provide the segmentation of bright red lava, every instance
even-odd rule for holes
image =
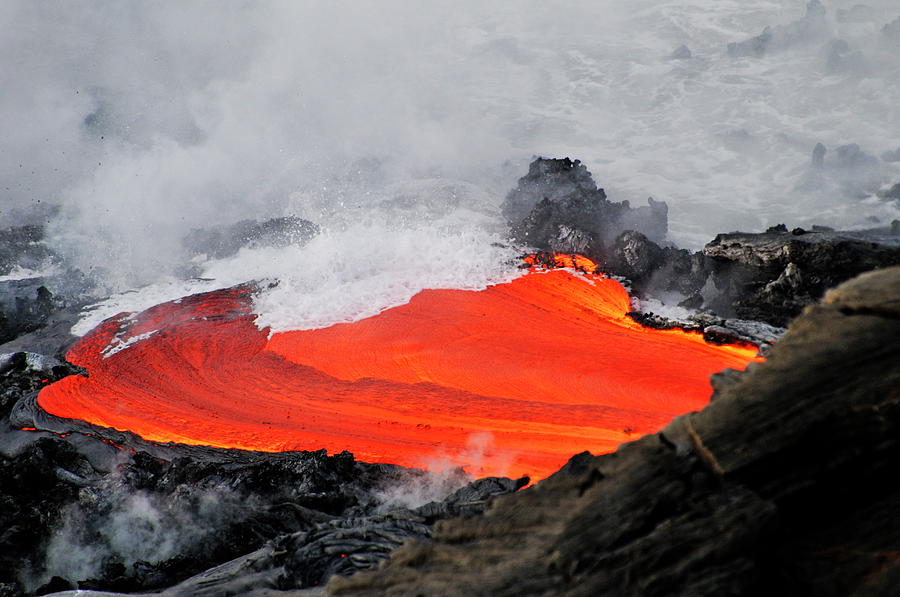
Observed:
[[[547,477],[578,451],[601,453],[614,450],[620,443],[660,429],[675,416],[704,407],[710,395],[709,375],[726,367],[742,369],[756,357],[753,347],[707,345],[699,334],[644,328],[624,315],[630,308],[629,295],[618,282],[597,275],[535,269],[518,279],[480,291],[426,290],[406,304],[357,322],[322,329],[269,334],[255,327],[249,289],[220,290],[158,305],[129,320],[123,315],[104,322],[70,349],[67,358],[89,370],[89,377],[68,377],[43,389],[37,401],[48,413],[133,432],[149,440],[268,451],[328,449],[329,454],[349,449],[359,460],[431,468],[449,464],[466,466],[472,474]],[[106,356],[102,353],[117,334],[120,341],[150,333],[124,350]]]

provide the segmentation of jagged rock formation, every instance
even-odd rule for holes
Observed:
[[[53,294],[44,284],[42,278],[29,278],[25,279],[0,281],[0,345],[21,335],[38,329],[45,324],[55,309],[59,308],[59,302],[54,298]]]
[[[37,225],[29,225],[6,228],[0,231],[0,276],[8,275],[18,268],[37,270],[49,259],[53,256],[48,247],[42,243],[44,236],[44,227]]]
[[[819,299],[826,290],[863,272],[900,264],[900,235],[892,229],[861,231],[835,231],[823,228],[807,231],[798,228],[791,231],[781,224],[762,233],[736,233],[720,234],[697,254],[670,247],[660,247],[642,235],[632,232],[625,233],[615,240],[606,263],[607,271],[628,278],[639,297],[674,293],[686,297],[681,303],[685,307],[708,310],[722,319],[738,319],[762,322],[782,328],[808,305]]]
[[[708,293],[704,304],[720,315],[767,322],[783,327],[806,306],[821,297],[826,290],[865,271],[900,264],[900,236],[891,235],[888,231],[850,232],[792,230],[773,228],[762,234],[731,233],[719,235],[703,248],[703,255],[711,261],[711,281],[717,292]]]
[[[616,453],[597,457],[577,455],[558,474],[516,495],[498,498],[482,518],[448,520],[436,525],[432,541],[404,545],[380,571],[331,580],[330,595],[636,595],[891,595],[900,576],[900,524],[895,514],[900,504],[900,478],[895,474],[900,458],[900,267],[865,274],[828,293],[821,303],[807,308],[772,351],[768,360],[746,373],[719,376],[717,396],[705,410],[678,418],[664,431],[622,446]]]
[[[62,260],[44,241],[45,230],[43,226],[29,225],[0,230],[0,353],[13,352],[18,350],[3,345],[32,332],[58,323],[83,305],[83,296],[89,289],[91,284],[82,273],[65,265]],[[26,345],[28,350],[43,350],[51,344],[33,337],[37,341]],[[65,341],[58,337],[55,342],[58,346]],[[56,352],[54,348],[44,352]],[[59,332],[58,336],[67,335]]]
[[[878,192],[878,196],[883,199],[888,200],[900,201],[900,183],[896,183],[885,190]]]
[[[819,226],[810,231],[778,225],[762,233],[721,233],[698,253],[660,244],[665,234],[665,204],[651,201],[651,207],[632,210],[627,205],[610,203],[602,189],[597,189],[588,171],[578,160],[540,158],[532,162],[528,173],[507,197],[503,210],[511,221],[535,205],[519,223],[512,225],[511,235],[520,242],[543,251],[581,253],[598,262],[602,271],[628,279],[636,295],[642,298],[650,296],[679,296],[683,307],[710,311],[721,319],[757,320],[782,328],[805,307],[819,299],[826,290],[865,271],[900,264],[900,227],[859,231],[836,231]],[[842,146],[838,151],[847,160],[862,159],[857,152]],[[654,236],[641,231],[649,227],[655,229]]]
[[[192,230],[182,243],[193,254],[205,254],[209,257],[219,259],[234,255],[243,247],[273,246],[282,247],[291,244],[303,244],[319,232],[319,227],[310,221],[294,216],[271,218],[261,222],[250,220],[242,220],[231,225]]]
[[[616,203],[609,201],[603,189],[597,187],[587,169],[579,160],[538,158],[531,163],[528,174],[518,180],[518,185],[505,198],[502,209],[504,215],[510,223],[512,237],[520,243],[540,249],[571,253],[583,253],[592,258],[602,254],[605,247],[623,231],[636,230],[657,241],[663,240],[667,231],[667,205],[649,198],[647,206],[632,208],[628,201]]]
[[[52,258],[52,254],[42,242],[44,234],[43,226],[29,225],[0,230],[0,276],[12,277],[12,279],[0,280],[0,344],[41,327],[58,304],[41,278],[25,275],[20,277],[13,275],[19,272],[27,272],[41,269]]]

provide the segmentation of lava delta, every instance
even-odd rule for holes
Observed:
[[[360,460],[414,467],[465,466],[473,475],[549,476],[578,451],[611,452],[621,443],[661,429],[675,416],[704,407],[712,394],[708,376],[727,367],[741,369],[757,358],[755,347],[707,344],[699,333],[645,328],[625,315],[631,310],[630,295],[619,282],[594,272],[594,264],[582,257],[558,257],[555,269],[532,264],[526,275],[480,290],[425,290],[406,303],[360,321],[311,330],[271,333],[255,324],[252,287],[244,286],[195,295],[156,306],[138,314],[121,314],[102,323],[68,350],[67,359],[87,369],[89,376],[70,376],[42,389],[38,405],[52,415],[133,432],[148,440],[264,451],[312,450],[351,451]]]

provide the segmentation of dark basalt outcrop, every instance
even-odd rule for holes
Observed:
[[[721,315],[761,321],[783,326],[806,306],[821,297],[827,289],[866,271],[900,264],[900,236],[892,235],[890,230],[876,230],[857,232],[786,230],[777,227],[760,234],[732,233],[719,235],[703,248],[703,255],[711,260],[711,281],[717,291],[704,304]]]
[[[511,225],[511,234],[516,241],[536,248],[568,253],[581,253],[593,258],[604,253],[604,248],[624,230],[637,230],[652,239],[661,241],[666,236],[668,208],[665,203],[648,199],[648,206],[632,208],[628,201],[615,203],[608,200],[604,190],[597,187],[587,169],[579,160],[538,158],[531,163],[528,174],[519,179],[517,187],[508,194],[502,206],[503,213]]]
[[[782,328],[806,306],[821,298],[826,290],[865,271],[900,264],[900,230],[896,226],[862,231],[838,231],[816,226],[810,231],[777,225],[762,233],[722,233],[697,253],[661,244],[666,232],[666,204],[651,200],[650,208],[631,209],[626,203],[611,203],[583,165],[578,160],[540,158],[532,162],[528,173],[505,199],[504,212],[512,223],[511,234],[515,240],[541,251],[582,253],[599,263],[602,271],[627,279],[637,297],[677,297],[683,307],[708,311],[722,320],[737,319],[763,322]],[[514,220],[531,205],[535,205],[521,221]]]
[[[20,335],[37,329],[45,323],[51,312],[59,306],[41,278],[24,276],[19,279],[0,280],[0,345]],[[0,276],[9,276],[19,271],[34,271],[43,268],[53,256],[49,249],[43,244],[44,230],[42,226],[30,225],[0,230]]]
[[[31,332],[44,326],[54,311],[60,307],[52,292],[44,285],[44,281],[40,278],[27,278],[23,279],[0,281],[0,344],[10,341],[25,333]]]
[[[271,218],[260,222],[252,220],[242,220],[231,225],[192,230],[183,241],[184,246],[193,254],[205,254],[209,257],[219,259],[234,255],[243,247],[254,247],[267,246],[282,247],[291,244],[303,244],[319,232],[319,227],[310,221],[294,216]]]
[[[7,228],[0,230],[0,276],[7,275],[13,272],[16,267],[27,269],[38,269],[54,255],[43,242],[45,232],[43,226],[37,225],[27,225]]]
[[[66,265],[63,259],[51,249],[45,241],[45,228],[37,224],[0,230],[0,276],[8,279],[0,279],[0,354],[22,350],[36,350],[53,353],[67,341],[68,329],[91,287],[90,281],[79,271]],[[14,346],[3,345],[49,326],[54,328],[42,337],[34,336]],[[57,336],[50,341],[50,335]]]
[[[705,410],[678,418],[661,433],[650,435],[603,456],[579,455],[552,477],[516,495],[498,498],[482,517],[437,523],[430,542],[414,542],[397,550],[383,569],[346,578],[334,577],[328,586],[330,595],[660,595],[893,595],[900,577],[900,518],[900,479],[895,472],[900,461],[900,267],[864,274],[832,291],[796,319],[766,361],[743,373],[718,376],[716,397]]]

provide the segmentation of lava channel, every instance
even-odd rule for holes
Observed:
[[[626,316],[631,304],[627,291],[613,279],[567,269],[532,268],[525,276],[480,291],[425,290],[407,303],[360,321],[313,330],[270,334],[256,327],[251,288],[240,287],[196,295],[153,307],[139,314],[122,314],[101,324],[70,349],[67,359],[87,369],[90,377],[70,376],[42,389],[37,404],[52,415],[133,432],[148,440],[266,451],[309,450],[352,451],[359,460],[429,468],[463,464],[471,474],[547,477],[578,451],[610,452],[623,442],[662,428],[675,416],[704,407],[711,395],[709,375],[726,367],[741,369],[756,358],[753,347],[709,345],[696,333],[645,328]]]

